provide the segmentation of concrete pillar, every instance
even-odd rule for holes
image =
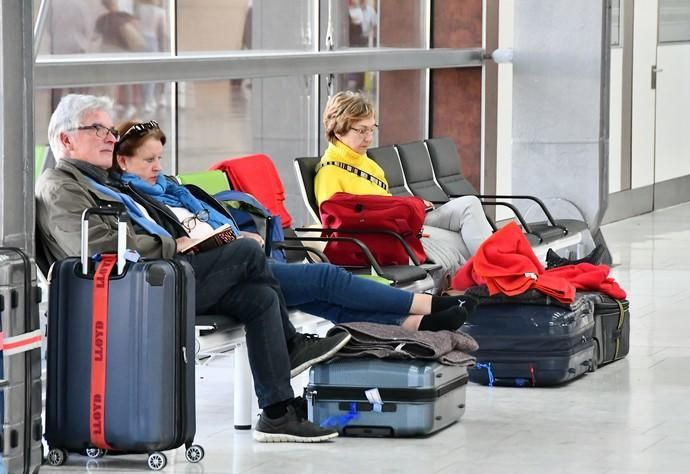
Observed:
[[[593,231],[597,228],[606,209],[608,192],[607,156],[608,152],[609,14],[606,0],[516,0],[514,6],[514,19],[512,188],[513,194],[532,194],[544,198],[565,198],[579,208]],[[557,217],[569,217],[571,208],[562,201],[548,199],[547,205],[551,202]]]
[[[32,2],[24,0],[7,0],[0,3],[0,244],[4,246],[14,246],[22,248],[32,254],[34,247],[34,193],[33,86],[32,76],[33,64],[32,29]]]

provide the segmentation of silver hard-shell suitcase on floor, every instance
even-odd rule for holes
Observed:
[[[30,474],[38,471],[42,460],[41,346],[43,337],[40,329],[38,306],[40,294],[36,281],[36,272],[34,264],[23,251],[15,248],[1,248],[0,253],[0,425],[0,447],[2,455],[0,462],[0,472],[13,474],[18,473]]]
[[[465,393],[468,380],[467,369],[463,367],[447,366],[434,361],[420,360],[398,361],[364,358],[360,359],[341,359],[312,367],[308,386],[306,390],[309,419],[318,424],[335,428],[343,435],[377,437],[400,437],[428,435],[460,420],[465,410]]]
[[[198,462],[203,456],[203,448],[192,444],[195,433],[194,323],[195,313],[193,272],[188,262],[162,259],[125,262],[126,214],[110,209],[91,209],[85,212],[82,225],[82,258],[69,258],[56,262],[51,272],[48,333],[48,359],[46,425],[45,436],[49,446],[48,462],[53,465],[63,464],[69,451],[100,458],[108,449],[122,453],[149,453],[148,466],[155,470],[162,469],[168,461],[162,451],[185,445],[187,461]],[[117,215],[119,219],[117,266],[108,277],[87,258],[88,217],[91,213]],[[94,309],[95,288],[104,280],[108,280],[107,321],[99,320]]]

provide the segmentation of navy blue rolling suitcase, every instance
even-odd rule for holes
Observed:
[[[88,209],[84,214],[82,225],[82,256],[56,261],[50,276],[46,426],[45,438],[49,446],[48,461],[51,465],[60,465],[65,462],[68,452],[84,453],[91,457],[99,457],[107,453],[148,453],[148,467],[156,471],[165,467],[167,459],[163,451],[185,445],[187,461],[197,462],[203,458],[203,448],[192,443],[195,434],[194,319],[194,280],[192,268],[184,261],[156,259],[125,262],[126,214],[112,209]],[[118,215],[119,222],[117,259],[112,255],[103,255],[95,265],[87,257],[88,219],[91,214]]]
[[[494,304],[486,298],[475,310],[461,329],[473,337],[479,343],[479,350],[473,354],[477,360],[476,366],[469,369],[470,381],[486,385],[529,386],[547,386],[560,384],[576,378],[596,368],[595,354],[593,301],[585,297],[578,297],[570,307],[559,304],[498,303]]]
[[[42,462],[41,344],[43,337],[40,329],[38,305],[41,291],[37,288],[35,265],[24,252],[15,248],[1,248],[0,253],[0,454],[0,473],[15,474],[31,474],[37,472]]]

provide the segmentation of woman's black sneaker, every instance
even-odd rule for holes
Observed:
[[[306,419],[303,412],[292,405],[288,405],[286,414],[278,418],[272,419],[262,413],[253,433],[254,439],[259,442],[289,442],[310,443],[323,442],[338,436],[338,432],[335,430],[322,428]]]

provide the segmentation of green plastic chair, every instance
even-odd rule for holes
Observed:
[[[180,184],[192,184],[199,187],[212,196],[222,191],[232,190],[225,172],[218,170],[214,170],[210,171],[206,171],[176,175]]]
[[[35,168],[34,166],[35,173],[35,180],[39,177],[42,170],[43,163],[44,161],[49,147],[46,145],[35,145]]]

